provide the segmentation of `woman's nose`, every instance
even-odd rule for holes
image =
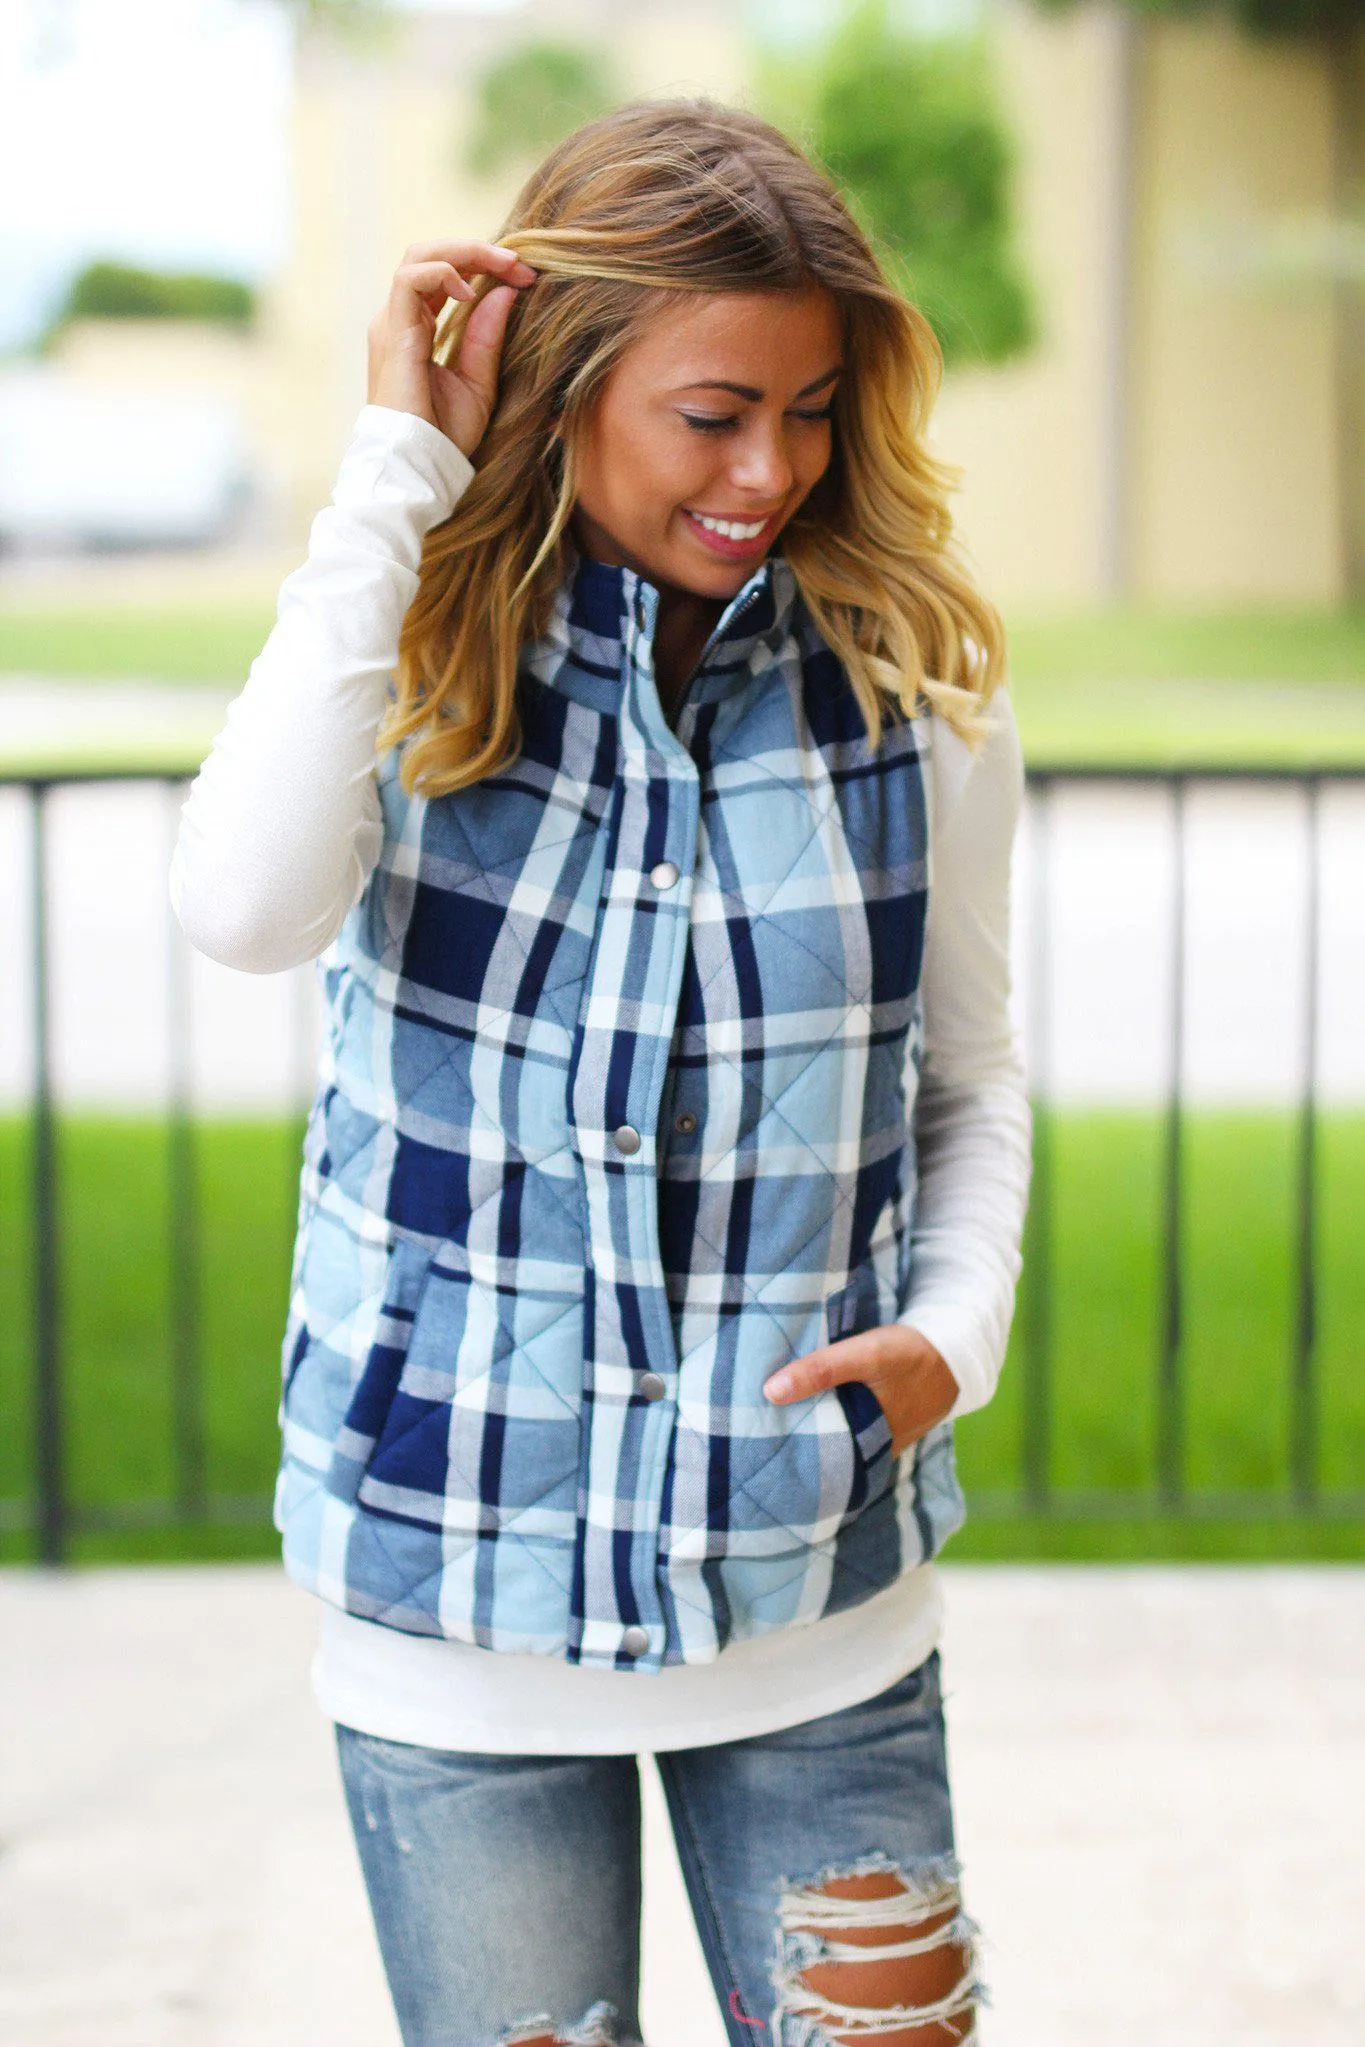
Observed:
[[[773,506],[791,490],[793,479],[792,465],[783,437],[763,435],[755,436],[736,452],[731,471],[732,482],[736,488]]]

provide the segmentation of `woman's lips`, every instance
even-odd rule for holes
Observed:
[[[749,539],[735,539],[719,533],[703,524],[696,514],[686,509],[684,515],[690,530],[709,551],[725,560],[740,561],[764,552],[771,543],[780,521],[780,511],[770,515],[756,535]]]

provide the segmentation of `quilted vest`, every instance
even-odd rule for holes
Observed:
[[[915,1179],[912,1120],[920,1057],[919,983],[928,896],[928,718],[890,722],[873,749],[843,667],[817,633],[785,560],[767,560],[726,607],[669,727],[652,676],[658,591],[628,570],[574,558],[545,637],[525,648],[517,676],[524,742],[516,762],[475,786],[431,800],[403,792],[393,751],[377,765],[385,837],[376,869],[318,966],[328,1019],[305,1144],[283,1368],[283,1454],[275,1509],[291,1576],[349,1612],[405,1630],[626,1671],[711,1660],[732,1640],[806,1622],[864,1600],[937,1550],[963,1518],[948,1423],[894,1458],[884,1411],[861,1383],[776,1406],[760,1390],[776,1367],[824,1343],[898,1318],[907,1300]]]

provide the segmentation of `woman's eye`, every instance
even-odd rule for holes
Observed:
[[[694,429],[701,432],[719,432],[738,424],[739,415],[700,415],[683,412],[680,416]],[[789,415],[804,422],[827,423],[833,419],[833,402],[818,410],[798,410]]]

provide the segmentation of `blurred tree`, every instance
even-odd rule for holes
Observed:
[[[1120,0],[1137,12],[1163,18],[1192,18],[1213,13],[1225,13],[1251,32],[1272,35],[1300,35],[1365,27],[1365,0]],[[1039,4],[1054,11],[1066,11],[1076,5],[1078,0],[1039,0]]]
[[[384,11],[388,0],[286,0],[286,6],[312,24],[341,27],[367,25]]]
[[[495,61],[481,76],[476,89],[474,123],[464,156],[468,168],[481,175],[493,174],[520,160],[537,158],[577,127],[619,103],[622,96],[613,79],[610,61],[603,52],[578,45],[536,40],[519,45]]]
[[[402,17],[390,0],[269,0],[269,4],[282,7],[302,36],[328,39],[362,53],[379,51],[395,36],[401,34]],[[260,0],[250,0],[250,4],[260,4]]]
[[[248,328],[255,317],[256,299],[253,288],[238,279],[206,273],[156,271],[108,260],[95,260],[76,273],[42,335],[39,347],[46,349],[68,323],[77,319],[192,319]]]
[[[1015,152],[996,104],[986,47],[976,36],[912,37],[893,26],[884,0],[860,0],[827,43],[796,67],[777,62],[766,67],[766,96],[780,125],[801,128],[800,139],[837,179],[895,281],[931,321],[949,366],[1000,362],[1028,350],[1037,337],[1031,293],[1011,248],[1010,191]]]

